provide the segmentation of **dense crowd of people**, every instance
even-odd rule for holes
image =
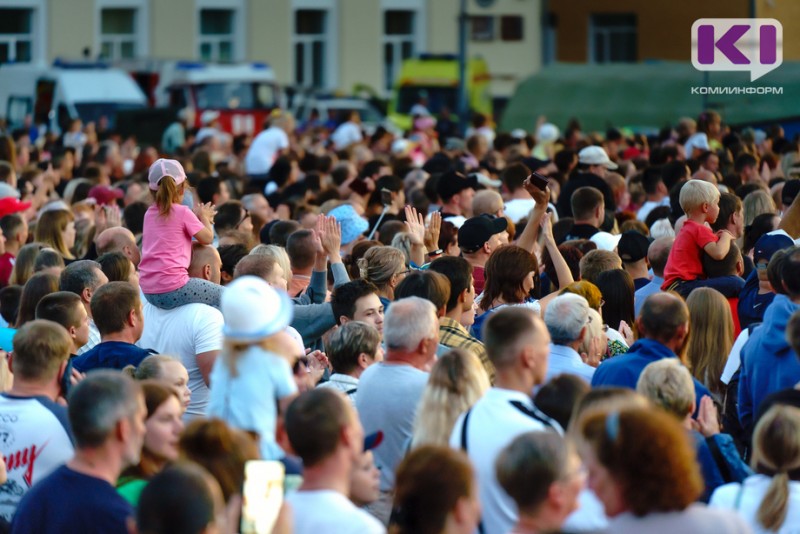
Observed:
[[[161,534],[209,532],[483,534],[566,532],[663,533],[799,532],[800,516],[800,140],[786,138],[782,129],[731,129],[714,110],[681,120],[651,136],[613,128],[603,133],[584,132],[575,119],[563,131],[543,118],[528,131],[498,132],[480,115],[461,139],[448,120],[435,120],[420,101],[411,129],[400,138],[382,127],[366,134],[357,113],[345,114],[334,127],[275,110],[255,137],[223,133],[216,114],[204,114],[197,129],[187,109],[165,131],[160,146],[146,146],[99,125],[76,122],[61,136],[30,130],[6,131],[0,138],[0,349],[0,533],[76,532]]]

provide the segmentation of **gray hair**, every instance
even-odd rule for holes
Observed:
[[[374,359],[381,341],[380,333],[372,326],[366,323],[355,321],[350,321],[341,326],[333,332],[325,346],[325,350],[335,373],[348,374],[356,368],[360,354],[364,353]]]
[[[139,409],[142,395],[140,387],[135,381],[120,372],[101,370],[89,374],[71,391],[68,401],[68,414],[77,448],[89,448],[102,446],[113,432],[119,421],[133,418]]]
[[[390,304],[384,319],[384,339],[387,349],[414,351],[424,339],[438,338],[438,321],[435,307],[430,301],[417,297],[408,297]]]
[[[92,260],[80,260],[67,265],[60,274],[59,287],[60,291],[69,291],[81,295],[84,289],[90,289],[93,291],[101,285],[101,280],[100,275],[102,272],[100,264]]]
[[[553,344],[560,345],[565,345],[579,339],[582,330],[588,322],[589,305],[585,298],[576,294],[568,293],[557,297],[550,302],[546,309],[544,320],[550,334]]]

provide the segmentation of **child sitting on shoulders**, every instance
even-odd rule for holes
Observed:
[[[687,217],[686,221],[676,237],[665,268],[663,290],[674,290],[685,297],[696,287],[707,286],[714,287],[713,283],[705,283],[706,274],[703,269],[702,259],[704,252],[713,259],[722,260],[728,253],[734,237],[728,230],[720,230],[715,234],[706,223],[713,223],[719,215],[719,190],[711,183],[699,180],[690,180],[681,189],[679,199],[680,204]]]

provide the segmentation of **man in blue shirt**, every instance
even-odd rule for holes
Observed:
[[[69,397],[69,417],[76,444],[75,453],[72,459],[35,485],[23,498],[18,507],[11,529],[12,534],[80,532],[86,534],[127,534],[129,521],[133,513],[131,506],[116,492],[115,484],[122,470],[139,462],[141,449],[144,441],[146,408],[141,390],[138,384],[121,373],[108,371],[98,371],[89,375],[76,386]]]
[[[668,236],[664,236],[653,241],[650,245],[647,251],[647,255],[653,274],[652,280],[648,284],[635,291],[635,315],[638,317],[641,311],[642,306],[646,298],[651,295],[660,292],[664,281],[663,275],[667,260],[674,241],[674,237]]]
[[[592,387],[609,386],[618,386],[635,389],[640,375],[649,363],[665,358],[677,358],[685,342],[689,332],[689,311],[684,301],[674,293],[665,292],[652,295],[645,300],[637,323],[640,339],[633,344],[627,353],[605,360],[595,371],[592,381]],[[696,397],[698,406],[702,397],[710,392],[698,381],[694,379]]]
[[[111,282],[97,289],[92,297],[91,304],[92,314],[101,336],[101,342],[90,350],[73,359],[73,367],[82,373],[100,368],[122,369],[128,365],[137,366],[146,357],[156,352],[152,350],[138,347],[134,344],[141,338],[144,325],[141,300],[137,288],[127,282]]]

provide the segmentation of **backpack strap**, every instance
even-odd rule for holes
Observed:
[[[471,407],[465,414],[461,427],[461,440],[460,438],[461,448],[465,454],[468,454],[468,444],[467,437],[468,421],[471,414]],[[480,534],[484,534],[486,533],[484,525],[482,519],[478,524],[477,529]]]
[[[563,435],[563,430],[560,424],[540,411],[535,405],[532,408],[527,406],[518,400],[509,402],[512,406],[525,415],[540,422],[545,426],[555,431],[560,435]]]

